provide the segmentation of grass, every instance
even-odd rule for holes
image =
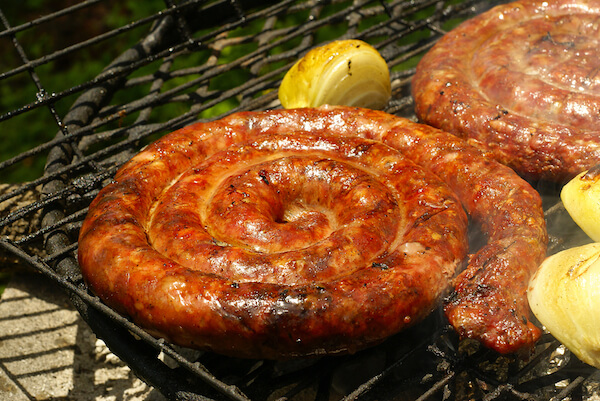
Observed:
[[[15,35],[28,60],[35,60],[51,54],[56,51],[124,25],[130,22],[152,14],[164,8],[164,0],[146,0],[142,2],[130,0],[121,2],[117,1],[103,2],[78,11],[70,15],[19,32]],[[148,30],[147,25],[103,42],[43,64],[35,68],[35,73],[46,94],[58,93],[78,84],[84,83],[97,76],[109,62],[136,42],[142,33]],[[56,116],[46,107],[38,107],[0,122],[0,135],[2,139],[0,150],[0,162],[22,153],[53,138],[58,130],[57,119],[65,115],[77,95],[62,98],[54,104]],[[39,100],[41,94],[29,72],[25,71],[0,80],[0,114],[4,115]],[[63,9],[77,2],[71,0],[26,0],[5,2],[0,7],[12,28],[39,17]],[[40,176],[45,162],[42,157],[31,157],[1,172],[0,182],[14,183],[28,181]],[[23,62],[10,37],[1,37],[0,42],[0,74],[21,66]]]

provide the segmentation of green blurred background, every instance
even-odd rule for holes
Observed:
[[[23,49],[28,60],[32,61],[51,54],[56,51],[68,47],[164,9],[164,0],[126,0],[102,2],[80,10],[67,17],[62,17],[16,33],[16,39]],[[46,94],[61,91],[94,78],[113,59],[136,42],[150,27],[146,24],[126,33],[41,65],[34,69]],[[0,163],[53,138],[58,129],[55,118],[47,107],[41,107],[0,121]],[[11,27],[17,27],[42,16],[78,4],[79,0],[0,0],[0,9]],[[0,79],[0,116],[39,100],[40,93],[28,71]],[[24,182],[39,177],[43,170],[44,158],[32,157],[1,171],[0,182]],[[0,37],[0,75],[21,66],[23,62],[10,36]],[[57,114],[61,119],[79,94],[73,94],[54,103]],[[0,31],[8,28],[0,25]]]
[[[16,40],[23,49],[27,60],[41,62],[34,70],[46,94],[59,93],[94,78],[117,56],[133,45],[149,31],[151,22],[111,38],[48,61],[44,57],[153,14],[165,9],[165,0],[103,0],[64,16],[28,28],[15,34]],[[30,72],[10,73],[24,64],[10,36],[0,36],[0,153],[0,163],[33,148],[54,138],[58,130],[57,119],[62,119],[81,92],[60,98],[54,104],[55,116],[47,106],[37,107],[23,113],[7,118],[8,114],[38,100],[42,94],[36,86]],[[82,0],[0,0],[0,9],[10,27],[18,27],[43,16],[79,4]],[[0,169],[0,183],[14,183],[31,181],[42,176],[45,157],[30,157],[7,168]],[[212,89],[226,90],[242,84],[248,79],[247,71],[236,69],[211,80]],[[316,43],[337,38],[346,31],[346,24],[323,26],[318,32]],[[158,107],[152,112],[154,121],[167,121],[182,112],[170,104]],[[426,27],[407,34],[397,41],[398,46],[413,43],[427,38],[431,33]],[[249,42],[224,48],[220,56],[235,58],[240,56],[239,52],[248,52]],[[278,24],[297,26],[309,16],[305,14],[285,16]],[[413,14],[409,18],[420,21],[432,14],[437,6],[433,3]],[[415,66],[420,56],[415,55],[392,67],[392,71],[404,70]],[[206,111],[199,117],[208,117],[221,114],[235,105],[220,104]],[[207,51],[194,53],[186,62],[193,64],[203,63],[211,54]],[[383,15],[363,19],[363,29],[378,23]],[[442,29],[450,29],[459,23],[460,19],[450,18],[442,23]],[[233,31],[230,35],[245,34],[245,30],[260,29],[260,25],[250,24],[239,32]],[[165,84],[163,91],[179,84],[180,78],[174,78]],[[128,96],[138,99],[147,93],[128,90]],[[460,3],[465,0],[446,0],[445,5]],[[331,7],[330,13],[336,11],[336,7],[345,7],[342,3]],[[131,75],[144,74],[143,67]],[[8,27],[0,27],[0,32]]]

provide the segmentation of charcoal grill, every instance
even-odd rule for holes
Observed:
[[[1,93],[27,88],[30,97],[18,104],[0,103],[0,135],[32,125],[33,120],[43,120],[46,136],[0,161],[1,177],[0,208],[0,247],[4,255],[20,260],[60,286],[89,326],[139,377],[172,400],[472,400],[552,399],[589,400],[600,398],[600,373],[577,359],[549,334],[544,335],[531,358],[502,356],[466,340],[460,340],[437,310],[425,321],[378,346],[352,355],[289,361],[243,360],[184,349],[154,338],[100,302],[83,284],[76,259],[77,234],[90,202],[123,163],[145,145],[164,134],[197,120],[211,120],[239,110],[256,110],[279,107],[276,90],[283,75],[300,56],[319,43],[341,38],[359,38],[372,44],[382,53],[392,71],[393,99],[385,110],[414,120],[409,85],[417,60],[440,36],[461,21],[500,3],[485,0],[299,1],[276,2],[245,0],[196,1],[165,0],[157,10],[148,5],[141,16],[121,13],[129,19],[101,31],[85,32],[40,54],[33,50],[37,40],[59,26],[72,24],[84,15],[101,17],[119,2],[103,0],[89,0],[80,2],[64,2],[65,6],[45,15],[12,22],[6,6],[0,6],[0,48],[14,55],[12,65],[5,65],[0,72],[0,87],[9,88]],[[588,240],[573,224],[559,202],[555,185],[536,183],[544,197],[551,238],[550,253]],[[115,51],[121,52],[93,75],[74,82],[57,82],[60,65],[96,61]],[[26,179],[17,178],[16,171],[33,171]]]

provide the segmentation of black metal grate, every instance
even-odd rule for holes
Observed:
[[[262,2],[249,0],[187,1],[165,0],[157,10],[148,6],[141,16],[123,12],[124,20],[94,29],[80,26],[76,35],[39,51],[36,40],[85,14],[102,18],[120,2],[107,0],[87,0],[68,6],[44,16],[12,21],[9,7],[0,6],[0,49],[12,54],[1,68],[0,136],[10,131],[23,131],[25,149],[14,146],[0,164],[0,236],[0,248],[5,255],[20,259],[62,286],[93,331],[143,379],[174,400],[228,399],[237,400],[338,400],[558,399],[588,400],[600,398],[600,377],[598,371],[580,362],[548,334],[540,341],[533,357],[525,361],[515,356],[501,356],[468,341],[460,341],[438,312],[431,315],[426,321],[372,349],[348,356],[279,362],[235,359],[179,348],[152,337],[98,301],[83,284],[76,260],[77,234],[90,201],[129,157],[157,137],[199,119],[214,119],[236,111],[279,107],[276,88],[285,72],[301,55],[319,43],[338,38],[361,38],[378,48],[392,69],[393,99],[386,111],[414,119],[408,87],[417,61],[439,36],[463,20],[499,3],[485,0],[307,1]],[[556,188],[542,188],[547,203],[550,232],[553,236],[550,252],[585,241],[582,233],[564,230],[572,224],[557,200]],[[92,76],[65,82],[60,69],[93,62],[102,65]],[[10,102],[6,96],[20,89],[27,93],[20,102]],[[41,125],[43,136],[28,132]]]

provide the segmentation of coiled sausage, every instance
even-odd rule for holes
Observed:
[[[532,344],[538,332],[530,323],[524,291],[527,276],[535,269],[545,249],[545,227],[538,194],[513,172],[457,138],[433,128],[373,110],[325,106],[320,108],[237,113],[220,120],[188,126],[159,139],[125,164],[91,204],[79,237],[79,261],[87,283],[105,302],[151,332],[180,345],[207,348],[225,354],[255,358],[280,358],[328,353],[352,352],[379,342],[432,312],[467,255],[467,210],[489,237],[489,242],[469,263],[447,308],[460,333],[480,338],[500,350],[511,350]],[[481,325],[479,314],[489,314],[492,321]],[[475,295],[468,286],[478,282]],[[494,319],[505,319],[498,329]]]
[[[498,160],[512,168],[527,179],[563,182],[600,162],[600,60],[598,49],[600,42],[600,0],[524,0],[498,6],[462,24],[444,36],[419,62],[412,86],[417,115],[421,121],[469,140],[475,145],[491,151]]]

